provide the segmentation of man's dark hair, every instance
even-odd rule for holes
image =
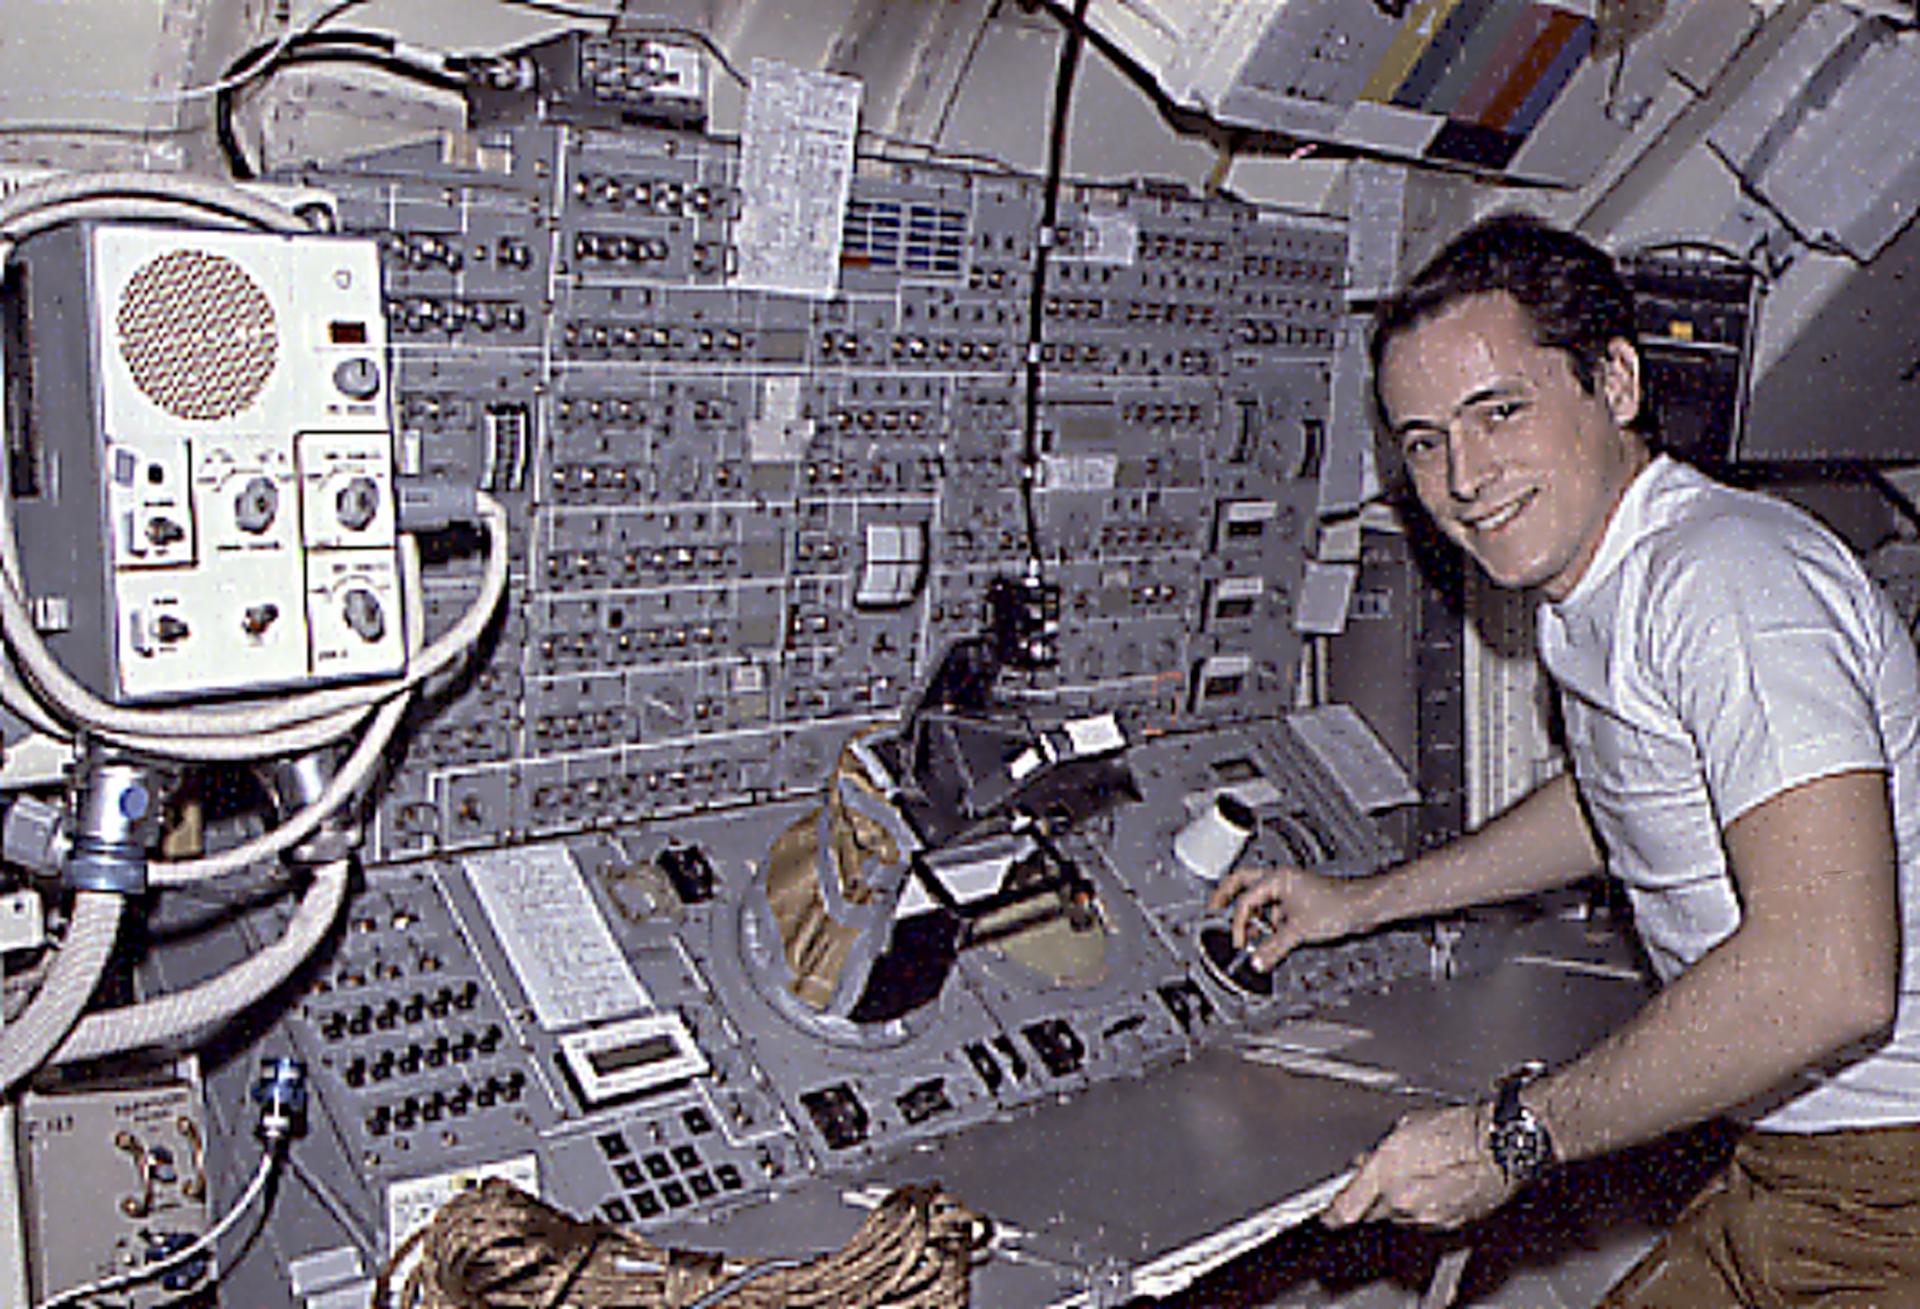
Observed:
[[[1381,411],[1379,389],[1380,365],[1392,340],[1442,314],[1463,300],[1486,294],[1506,292],[1528,313],[1537,345],[1567,352],[1576,380],[1593,395],[1601,363],[1613,338],[1635,341],[1635,316],[1632,294],[1610,256],[1585,238],[1554,227],[1528,214],[1506,213],[1486,218],[1445,245],[1396,295],[1382,302],[1376,311],[1369,350],[1376,410]]]

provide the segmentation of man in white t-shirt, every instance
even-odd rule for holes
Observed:
[[[1499,584],[1539,598],[1540,655],[1560,694],[1572,767],[1478,831],[1376,878],[1341,881],[1294,869],[1240,871],[1215,894],[1244,941],[1256,916],[1273,930],[1255,958],[1267,968],[1299,944],[1356,934],[1387,922],[1564,886],[1604,868],[1623,882],[1662,988],[1630,1023],[1565,1067],[1516,1069],[1485,1105],[1408,1116],[1371,1153],[1325,1215],[1334,1225],[1378,1218],[1447,1227],[1484,1215],[1554,1163],[1613,1151],[1722,1114],[1747,1124],[1728,1169],[1604,1302],[1610,1306],[1920,1304],[1920,828],[1920,671],[1909,636],[1845,545],[1809,517],[1773,499],[1728,488],[1650,449],[1635,427],[1643,400],[1631,298],[1610,259],[1583,239],[1516,215],[1487,220],[1451,243],[1377,317],[1372,353],[1389,470],[1404,473],[1425,512]]]

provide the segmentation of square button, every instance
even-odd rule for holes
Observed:
[[[692,1202],[685,1187],[679,1181],[673,1181],[664,1184],[660,1189],[661,1194],[670,1206],[677,1208],[685,1207]]]
[[[701,1168],[704,1164],[696,1147],[688,1145],[679,1145],[672,1148],[672,1157],[675,1164],[683,1171],[689,1171]]]
[[[703,1172],[690,1174],[686,1180],[696,1198],[702,1200],[711,1200],[718,1194],[718,1189],[710,1176]]]
[[[630,1160],[614,1164],[614,1175],[623,1188],[632,1189],[642,1186],[646,1180],[638,1165]]]
[[[729,1191],[741,1189],[744,1184],[743,1179],[737,1167],[730,1163],[720,1165],[714,1170],[714,1174],[723,1188]]]
[[[658,1217],[663,1211],[663,1206],[655,1193],[649,1190],[636,1193],[631,1197],[640,1218],[644,1220]]]
[[[617,1224],[624,1224],[630,1222],[632,1218],[631,1212],[626,1202],[619,1198],[610,1198],[601,1205],[601,1211],[606,1221]]]
[[[651,1152],[644,1156],[644,1161],[648,1174],[655,1179],[663,1179],[672,1175],[674,1171],[673,1166],[664,1153],[657,1152]]]
[[[698,1106],[687,1109],[682,1115],[684,1123],[689,1134],[698,1136],[708,1134],[714,1130],[714,1126],[707,1112]]]
[[[616,1160],[624,1158],[630,1153],[630,1146],[622,1134],[618,1132],[610,1132],[599,1135],[596,1140],[605,1158],[609,1160]]]

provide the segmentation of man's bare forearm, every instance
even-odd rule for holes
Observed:
[[[1541,786],[1477,831],[1369,881],[1364,910],[1370,926],[1510,899],[1563,887],[1602,870],[1603,862],[1569,776],[1562,775]]]
[[[1793,1076],[1831,1052],[1839,1039],[1855,1034],[1859,1026],[1827,1000],[1840,985],[1826,973],[1845,964],[1768,942],[1755,932],[1732,937],[1659,994],[1626,1026],[1571,1065],[1529,1089],[1523,1097],[1544,1118],[1562,1158],[1586,1158],[1635,1145],[1708,1118],[1790,1084]]]
[[[1742,897],[1741,927],[1656,995],[1633,1021],[1568,1067],[1530,1088],[1524,1097],[1544,1118],[1563,1157],[1580,1158],[1639,1143],[1789,1086],[1793,1076],[1837,1051],[1883,1032],[1897,1010],[1901,947],[1894,845],[1883,774],[1872,770],[1822,779],[1776,797],[1737,821],[1728,832],[1729,851]]]

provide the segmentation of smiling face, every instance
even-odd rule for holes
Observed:
[[[1638,355],[1627,341],[1616,338],[1600,362],[1592,393],[1580,385],[1567,352],[1537,345],[1527,313],[1509,294],[1495,293],[1466,298],[1391,339],[1382,358],[1378,390],[1389,430],[1401,450],[1417,496],[1443,532],[1471,554],[1498,586],[1538,589],[1552,600],[1565,599],[1591,563],[1622,494],[1651,457],[1642,439],[1628,427],[1639,405]]]

